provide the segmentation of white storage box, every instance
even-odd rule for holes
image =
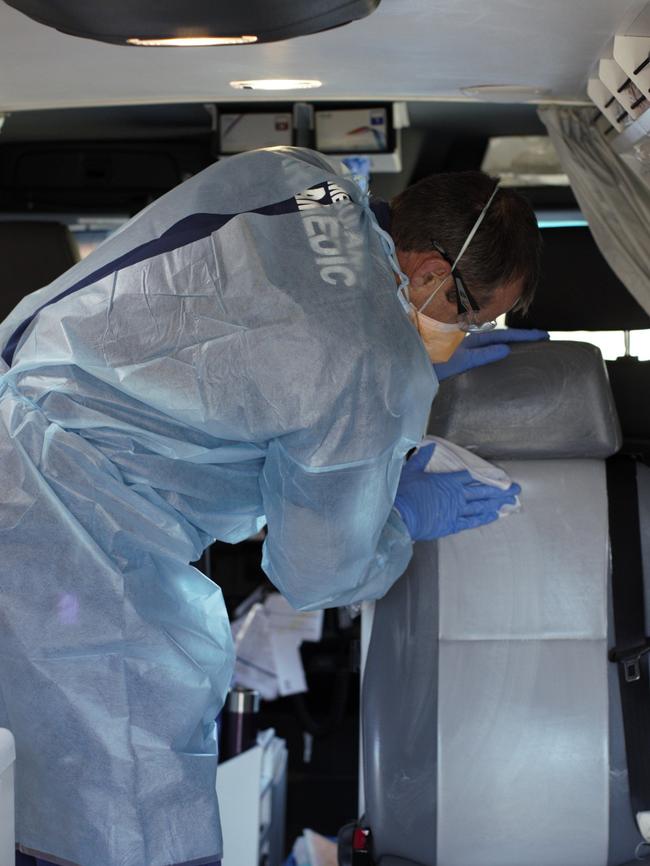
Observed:
[[[15,860],[14,787],[14,776],[15,746],[13,737],[8,730],[0,728],[0,866],[14,866]]]
[[[256,746],[220,764],[217,773],[217,788],[223,836],[224,854],[222,861],[223,866],[258,866],[261,862],[270,866],[282,866],[284,850],[285,808],[287,777],[287,752],[285,742],[274,736],[273,728],[259,733]]]

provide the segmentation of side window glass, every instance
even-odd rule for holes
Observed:
[[[613,360],[625,354],[625,340],[623,331],[575,331],[567,332],[555,331],[550,333],[551,339],[585,342],[595,345],[600,349],[603,356],[606,360]],[[648,339],[648,356],[650,359],[650,339]]]

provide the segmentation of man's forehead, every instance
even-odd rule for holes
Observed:
[[[489,313],[491,318],[495,318],[509,312],[516,304],[523,292],[523,279],[520,278],[500,286],[495,290],[491,298],[486,304],[481,306],[482,312]]]

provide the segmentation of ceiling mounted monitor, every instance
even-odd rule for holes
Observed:
[[[115,44],[145,46],[203,47],[217,45],[250,44],[279,41],[315,33],[340,26],[365,17],[378,7],[380,0],[161,0],[101,0],[26,0],[4,0],[7,4],[42,24],[52,27],[66,34]]]

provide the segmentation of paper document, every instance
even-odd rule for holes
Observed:
[[[235,682],[242,686],[257,689],[265,700],[307,691],[307,685],[299,647],[303,641],[319,641],[322,635],[323,611],[298,612],[278,593],[271,593],[264,602],[254,602],[245,615],[233,622],[231,626],[236,649]],[[239,609],[246,610],[248,605],[244,602]]]
[[[298,838],[294,844],[292,853],[297,866],[338,866],[338,858],[337,843],[330,839],[309,829],[305,829],[302,836]]]
[[[268,623],[263,604],[255,603],[246,615],[231,625],[236,652],[234,676],[236,684],[257,690],[264,700],[274,700],[278,695],[277,677]]]

